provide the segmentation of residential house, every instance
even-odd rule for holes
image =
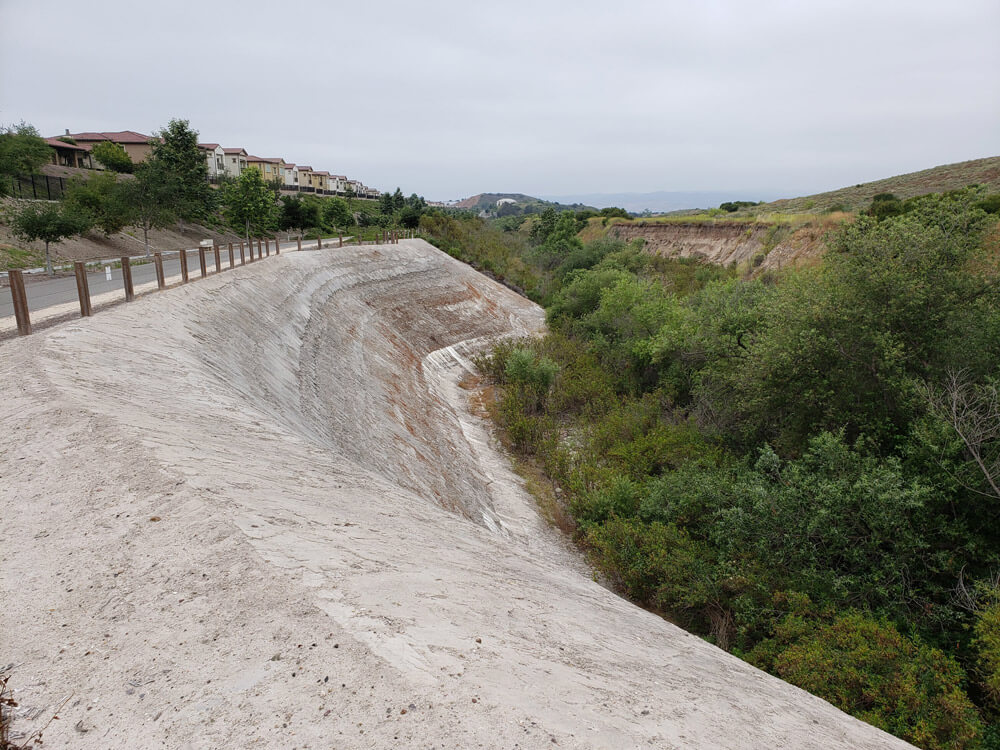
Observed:
[[[255,167],[259,169],[266,183],[276,181],[283,182],[283,171],[280,166],[284,159],[277,158],[268,158],[253,156],[247,156],[247,167]]]
[[[283,190],[299,190],[299,168],[293,164],[289,164],[285,163],[285,180]]]
[[[248,154],[244,148],[223,148],[224,158],[224,170],[226,175],[233,178],[238,178],[248,166],[247,161]]]
[[[330,191],[337,195],[342,195],[346,192],[347,182],[347,177],[342,175],[330,175]]]
[[[72,134],[67,131],[65,135],[73,139],[77,145],[84,147],[91,147],[95,144],[104,141],[108,141],[121,145],[134,163],[144,162],[151,154],[153,137],[133,131],[99,132],[85,132]]]
[[[302,191],[313,192],[315,189],[312,184],[311,175],[313,170],[311,166],[306,166],[298,165],[299,185],[299,189]]]
[[[68,143],[57,138],[44,138],[45,142],[53,149],[52,158],[52,163],[61,166],[77,168],[93,169],[94,166],[89,147]]]
[[[214,143],[197,144],[199,149],[203,154],[207,162],[209,180],[216,181],[225,174],[225,151],[220,144]]]
[[[311,184],[317,194],[326,194],[329,190],[329,183],[330,173],[327,171],[313,171],[310,176]]]
[[[357,197],[362,197],[362,191],[363,185],[359,181],[355,180],[347,180],[346,183],[345,191],[348,190],[352,191]]]

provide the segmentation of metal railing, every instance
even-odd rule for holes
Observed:
[[[215,266],[212,275],[237,267],[237,252],[240,266],[271,256],[272,252],[272,241],[275,256],[281,252],[279,239],[254,239],[249,242],[227,243],[228,267],[223,264],[223,246],[216,244],[198,246],[197,251],[199,276],[194,278],[189,265],[188,250],[179,251],[181,285],[210,275],[208,262],[210,253]],[[13,269],[7,272],[17,328],[20,335],[29,335],[32,330],[28,301],[22,270]],[[74,267],[81,317],[93,316],[93,310],[86,261],[75,261]],[[124,302],[131,302],[136,298],[132,274],[133,261],[145,262],[143,257],[120,257]],[[167,288],[162,252],[157,252],[151,257],[155,268],[156,292]],[[400,239],[414,238],[415,232],[411,230],[381,230],[381,244],[397,244]],[[323,249],[324,243],[336,241],[338,249],[346,246],[343,233],[334,238],[307,240],[307,244],[316,243],[315,249]],[[359,245],[370,244],[366,239],[348,237],[348,245],[352,239]],[[295,240],[297,251],[303,251],[303,241],[301,237]],[[379,244],[379,238],[377,233],[373,244]]]
[[[17,175],[10,179],[10,193],[14,198],[31,199],[56,200],[62,198],[67,184],[66,178],[39,174]]]

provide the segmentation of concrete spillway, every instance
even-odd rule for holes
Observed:
[[[471,351],[491,336],[538,331],[544,317],[538,308],[420,241],[397,245],[287,254],[0,345],[5,398],[0,403],[0,667],[7,666],[20,705],[14,729],[39,727],[65,698],[69,699],[45,734],[46,747],[428,747],[887,748],[908,746],[763,673],[617,597],[594,582],[572,549],[542,522],[459,388]]]

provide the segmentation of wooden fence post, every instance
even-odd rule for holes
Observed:
[[[240,259],[241,265],[245,265],[246,261],[244,243],[243,241],[240,241],[239,246],[240,255]]]
[[[199,261],[201,276],[201,278],[205,278],[207,274],[207,268],[206,263],[205,250],[204,246],[199,245],[198,251],[199,253]]]
[[[297,250],[301,252],[302,246],[301,241],[301,237],[300,235],[297,239]]]
[[[215,272],[217,273],[221,272],[220,248],[218,244],[213,243],[213,247],[215,264]]]
[[[19,334],[23,336],[31,333],[30,319],[23,280],[22,271],[15,269],[8,272],[15,317]]]
[[[128,256],[122,256],[120,259],[122,269],[123,283],[126,303],[134,300],[134,290],[131,271],[130,261]]]
[[[234,268],[235,264],[234,255],[233,243],[229,242],[228,245],[228,253],[229,257],[230,269]]]
[[[180,251],[181,269],[181,284],[188,284],[188,251],[183,249]]]
[[[280,254],[280,239],[276,237],[275,242],[275,254],[278,255]]]
[[[89,286],[85,264],[81,261],[75,261],[74,267],[81,310],[81,317],[87,317],[92,315],[91,301],[90,297]]]
[[[342,248],[343,246],[343,234],[341,231],[338,236],[339,240],[339,244],[338,247]]]
[[[163,266],[162,253],[160,252],[154,252],[154,264],[158,289],[162,291],[165,287],[165,279]]]
[[[269,238],[265,238],[265,249],[266,257],[269,257],[271,253],[270,242]]]

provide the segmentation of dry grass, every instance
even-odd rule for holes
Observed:
[[[59,719],[58,714],[74,695],[72,694],[66,697],[46,723],[40,728],[34,730],[24,738],[23,742],[16,742],[10,738],[12,719],[12,710],[18,706],[9,687],[10,674],[0,674],[0,750],[29,750],[43,744],[43,733],[53,721]]]
[[[881,193],[891,193],[902,199],[963,188],[971,184],[981,184],[987,186],[990,192],[1000,192],[1000,156],[980,159],[945,165],[814,195],[781,200],[737,212],[745,217],[750,214],[760,215],[767,212],[776,212],[796,214],[806,212],[825,212],[834,207],[840,206],[849,211],[857,211],[868,208],[874,195]]]

